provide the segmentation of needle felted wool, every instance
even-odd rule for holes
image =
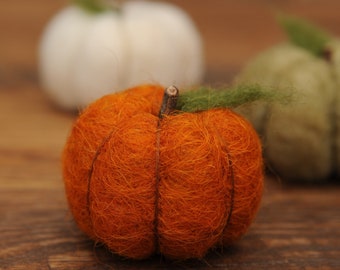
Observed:
[[[328,58],[333,58],[333,52],[328,51],[329,38],[326,34],[307,23],[295,18],[283,17],[281,21],[289,35],[291,42],[277,45],[263,52],[250,61],[237,78],[237,84],[248,83],[258,83],[263,86],[270,86],[278,92],[294,91],[294,102],[287,106],[276,103],[257,102],[250,106],[241,108],[238,112],[251,121],[263,140],[265,158],[275,172],[284,179],[289,179],[295,181],[323,181],[335,174],[340,175],[340,108],[339,99],[340,91],[338,91],[340,74],[336,75],[336,64]]]
[[[172,259],[202,258],[211,248],[231,244],[243,235],[250,225],[258,209],[261,197],[263,184],[263,166],[260,140],[251,125],[242,117],[227,108],[215,108],[213,103],[204,110],[189,112],[191,110],[198,110],[199,106],[182,111],[189,100],[203,102],[203,96],[195,97],[191,91],[177,97],[178,89],[169,86],[165,95],[163,87],[147,85],[137,87],[118,93],[105,96],[90,105],[84,110],[75,123],[65,146],[63,157],[63,174],[67,198],[73,215],[79,227],[94,240],[105,244],[112,252],[128,258],[143,259],[158,253]],[[206,95],[205,100],[209,106],[209,100]]]
[[[70,5],[58,12],[48,24],[42,35],[39,50],[39,72],[42,89],[46,92],[53,102],[61,108],[69,110],[75,110],[82,108],[103,95],[140,84],[156,82],[160,84],[186,86],[199,84],[204,74],[204,63],[203,42],[200,34],[195,24],[189,15],[182,9],[168,1],[147,1],[131,0],[127,1],[101,0],[72,0]]]

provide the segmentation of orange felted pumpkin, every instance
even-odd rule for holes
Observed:
[[[257,211],[261,198],[263,182],[263,168],[260,143],[256,133],[245,119],[226,108],[212,108],[207,110],[192,112],[183,112],[186,101],[177,96],[178,90],[174,87],[167,88],[165,93],[161,86],[146,85],[103,97],[90,105],[80,116],[75,123],[66,144],[63,155],[63,172],[67,198],[73,215],[79,227],[90,237],[96,241],[104,243],[112,252],[128,258],[142,259],[158,253],[173,259],[202,258],[210,248],[231,244],[242,236],[250,225]],[[177,111],[175,105],[178,97]],[[189,91],[182,95],[190,95]]]

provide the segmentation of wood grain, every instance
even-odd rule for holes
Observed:
[[[61,111],[54,107],[40,89],[37,70],[37,48],[40,36],[45,24],[56,11],[65,5],[68,1],[19,0],[2,2],[0,12],[0,216],[0,269],[170,269],[174,268],[229,269],[340,269],[340,185],[331,181],[327,184],[309,186],[286,183],[277,178],[270,177],[266,178],[266,188],[261,209],[257,218],[247,235],[233,247],[212,251],[203,261],[171,262],[157,256],[143,262],[132,262],[112,255],[103,247],[93,243],[77,229],[67,208],[60,170],[60,154],[75,115]],[[284,35],[274,22],[272,12],[278,8],[310,18],[336,34],[340,34],[340,4],[337,0],[265,1],[217,1],[187,1],[173,0],[192,16],[200,30],[205,41],[207,72],[206,83],[228,83],[250,57],[262,50],[284,39]]]

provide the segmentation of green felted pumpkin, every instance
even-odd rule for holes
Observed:
[[[236,84],[253,83],[272,87],[273,91],[284,92],[291,92],[294,100],[288,105],[273,103],[258,102],[250,106],[239,108],[239,112],[251,121],[263,140],[265,158],[272,170],[282,178],[297,181],[324,181],[340,174],[340,93],[339,89],[340,83],[340,42],[330,37],[325,33],[309,24],[296,18],[284,17],[281,21],[290,38],[290,42],[277,45],[259,54],[246,65],[237,78]]]

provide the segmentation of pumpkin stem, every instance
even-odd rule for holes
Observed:
[[[291,43],[308,51],[312,54],[318,57],[323,57],[326,49],[327,43],[332,39],[330,35],[325,31],[309,22],[297,17],[281,14],[278,17],[278,21],[283,29],[286,33]]]
[[[202,87],[198,89],[184,92],[179,96],[176,110],[184,112],[194,112],[212,109],[215,108],[234,108],[257,101],[270,102],[279,102],[283,104],[292,102],[293,92],[289,89],[283,92],[275,91],[275,89],[268,88],[257,84],[254,85],[237,85],[227,89],[220,89],[218,90],[207,87]]]
[[[164,115],[168,115],[175,110],[175,109],[177,105],[177,101],[179,94],[179,89],[174,86],[169,86],[169,87],[165,89],[161,107],[159,114],[159,118],[163,118]]]
[[[85,10],[89,12],[94,14],[101,13],[105,11],[111,10],[118,11],[116,12],[120,11],[120,2],[116,2],[116,1],[112,3],[104,0],[73,0],[74,3]]]

